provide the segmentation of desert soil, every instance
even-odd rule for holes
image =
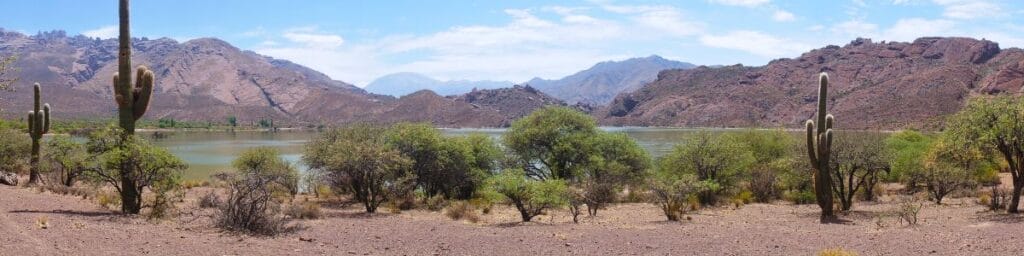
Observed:
[[[899,204],[862,202],[850,213],[842,216],[844,224],[819,224],[816,206],[779,203],[705,209],[691,214],[692,220],[675,223],[666,221],[656,206],[638,203],[616,204],[574,225],[565,210],[538,217],[533,223],[519,223],[517,213],[510,207],[500,206],[476,223],[448,219],[443,213],[418,210],[393,213],[363,214],[359,205],[324,203],[324,219],[291,221],[300,230],[273,237],[262,237],[223,232],[211,226],[214,210],[197,208],[196,198],[210,188],[196,188],[189,191],[178,215],[168,220],[152,221],[136,216],[123,216],[99,206],[92,200],[26,188],[0,186],[0,255],[813,255],[822,249],[841,248],[867,255],[1024,255],[1024,216],[988,212],[972,198],[951,199],[943,205],[924,203],[917,226],[902,225],[886,214]],[[44,219],[47,227],[40,227]]]

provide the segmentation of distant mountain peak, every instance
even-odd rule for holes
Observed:
[[[570,104],[583,103],[598,105],[604,105],[610,103],[615,96],[624,92],[632,92],[646,83],[655,80],[660,71],[668,69],[684,69],[696,67],[693,64],[669,60],[657,55],[652,55],[645,57],[636,57],[618,61],[605,61],[598,63],[587,69],[557,80],[547,80],[539,78],[531,79],[528,83],[546,93],[563,100]]]
[[[423,90],[429,90],[441,95],[456,95],[470,92],[474,89],[493,89],[513,86],[513,82],[501,81],[485,81],[459,80],[441,81],[419,73],[411,72],[399,72],[382,76],[369,83],[364,89],[369,92],[379,94],[399,97],[417,92]]]

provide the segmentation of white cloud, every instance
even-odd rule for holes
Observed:
[[[836,34],[848,37],[875,37],[878,29],[878,25],[876,24],[866,22],[862,20],[856,19],[858,20],[851,20],[843,22],[834,25],[829,29],[835,34]]]
[[[701,34],[704,29],[704,24],[686,19],[679,9],[671,6],[661,5],[637,5],[633,6],[617,5],[603,5],[602,8],[610,12],[622,14],[633,15],[632,20],[642,27],[669,34],[673,36],[689,36]]]
[[[295,29],[285,32],[282,37],[292,42],[302,44],[308,47],[319,49],[330,49],[338,47],[344,43],[344,39],[340,36],[336,35],[317,32],[313,29],[306,28],[304,29]]]
[[[933,2],[943,7],[944,11],[943,16],[956,19],[973,19],[987,17],[1000,17],[1005,15],[1000,7],[994,3],[984,0],[934,0]]]
[[[898,41],[912,41],[920,37],[933,36],[950,36],[955,35],[954,29],[955,23],[949,20],[937,19],[932,20],[919,18],[911,18],[907,19],[900,19],[891,27],[885,30],[882,35],[882,39]]]
[[[793,21],[795,20],[795,16],[791,13],[784,10],[775,10],[772,17],[774,21]]]
[[[710,2],[718,4],[734,6],[751,7],[755,7],[760,6],[766,4],[770,2],[770,0],[709,0]]]
[[[745,51],[757,55],[765,57],[785,57],[795,55],[812,48],[806,45],[776,37],[757,31],[740,30],[731,32],[721,35],[704,35],[699,38],[700,42],[705,46]]]
[[[105,26],[98,28],[81,32],[81,34],[91,38],[99,38],[103,39],[114,38],[119,35],[118,27],[113,25]]]

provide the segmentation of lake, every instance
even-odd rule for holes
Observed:
[[[207,179],[211,173],[231,170],[231,162],[242,152],[253,147],[268,146],[279,149],[287,160],[299,166],[300,171],[305,171],[305,167],[301,165],[301,156],[304,144],[318,133],[314,131],[288,131],[268,132],[250,131],[240,132],[182,131],[178,132],[138,132],[158,146],[166,148],[189,164],[189,168],[184,175],[186,179]],[[601,129],[612,132],[622,132],[633,138],[655,158],[668,152],[685,137],[694,133],[697,129],[670,128],[607,127]],[[446,136],[461,136],[472,133],[483,133],[499,139],[506,129],[441,129]]]

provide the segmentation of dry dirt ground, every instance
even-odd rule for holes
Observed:
[[[905,226],[885,214],[898,205],[894,203],[858,203],[853,212],[843,216],[844,224],[818,224],[817,208],[813,205],[769,204],[751,204],[735,209],[728,207],[703,210],[690,215],[692,220],[675,223],[664,221],[659,209],[649,204],[618,204],[574,225],[565,210],[536,218],[534,223],[520,224],[514,209],[502,205],[476,223],[450,220],[443,213],[417,210],[400,213],[362,214],[359,205],[324,204],[324,219],[292,221],[300,230],[275,237],[258,237],[222,232],[212,227],[212,209],[198,209],[196,198],[209,188],[191,189],[181,206],[181,214],[169,220],[150,221],[142,217],[121,216],[81,197],[40,192],[36,189],[0,186],[0,255],[813,255],[823,249],[839,247],[865,255],[1024,255],[1024,216],[989,213],[972,198],[952,199],[944,205],[924,203],[918,226]],[[44,219],[48,228],[39,227]]]

